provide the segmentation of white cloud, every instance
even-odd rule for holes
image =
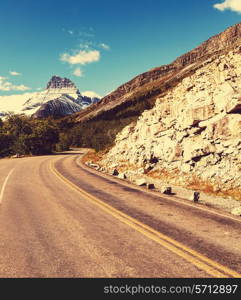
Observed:
[[[228,10],[230,10],[236,12],[241,13],[241,0],[226,0],[222,3],[218,3],[214,5],[214,9],[215,8],[221,11]]]
[[[9,71],[9,74],[13,76],[18,76],[23,75],[21,73],[14,71]]]
[[[85,41],[81,43],[79,44],[81,45],[79,45],[81,49],[83,49],[87,50],[91,48],[91,46],[95,45],[92,43],[94,42],[89,41]]]
[[[0,75],[0,91],[23,91],[30,90],[30,88],[22,84],[20,85],[14,85],[13,83],[9,82],[7,77],[1,77]]]
[[[89,38],[94,38],[95,36],[95,34],[93,33],[81,31],[80,30],[78,34],[80,37]]]
[[[71,36],[72,35],[74,34],[73,30],[68,30],[68,32]]]
[[[78,77],[82,77],[83,75],[83,73],[81,69],[80,68],[76,68],[73,73],[73,75],[77,76]]]
[[[11,85],[12,90],[20,91],[24,91],[32,89],[28,87],[22,84],[23,85]]]
[[[71,55],[67,53],[65,53],[60,56],[60,60],[64,62],[66,62],[72,65],[78,64],[83,65],[90,64],[88,63],[96,62],[100,60],[100,52],[97,50],[89,50],[91,51],[83,50],[78,51],[75,55]]]
[[[81,92],[82,95],[85,96],[93,98],[95,97],[100,98],[102,98],[100,95],[93,91],[84,91],[86,92]]]
[[[101,43],[100,46],[102,48],[105,50],[110,50],[110,46],[104,43]]]

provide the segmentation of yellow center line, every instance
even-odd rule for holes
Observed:
[[[218,278],[229,278],[227,277],[241,278],[241,274],[238,273],[210,259],[194,250],[184,245],[165,235],[145,224],[122,212],[107,204],[101,200],[85,191],[67,179],[61,174],[57,171],[52,161],[50,166],[50,170],[66,184],[76,191],[77,191],[88,200],[95,204],[103,210],[142,234],[179,256],[186,260],[213,277]]]

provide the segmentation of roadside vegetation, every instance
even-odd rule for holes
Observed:
[[[126,126],[133,122],[136,122],[139,117],[143,111],[152,108],[154,104],[153,100],[148,101],[145,99],[137,99],[139,100],[124,103],[117,107],[113,109],[108,111],[104,111],[96,117],[84,122],[78,123],[74,123],[71,129],[67,128],[65,132],[68,136],[70,140],[70,144],[74,146],[81,147],[93,148],[98,152],[106,149],[112,146],[114,143],[116,135]]]
[[[24,155],[40,155],[49,154],[55,151],[65,151],[72,147],[78,147],[93,148],[98,152],[106,149],[113,145],[116,135],[126,126],[131,123],[136,121],[141,113],[146,109],[150,109],[154,104],[147,101],[135,101],[130,103],[125,103],[123,107],[118,107],[108,112],[104,112],[99,116],[88,121],[82,122],[77,122],[74,115],[63,118],[55,118],[37,119],[26,116],[22,114],[16,115],[9,113],[3,122],[0,118],[0,157],[10,156],[15,154]]]
[[[13,154],[26,155],[35,155],[48,154],[52,152],[55,148],[59,140],[58,129],[56,125],[53,121],[49,119],[41,120],[32,119],[26,116],[22,115],[17,115],[9,114],[4,122],[0,120],[0,157],[8,156]]]

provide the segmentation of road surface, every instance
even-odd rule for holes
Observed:
[[[203,277],[241,277],[241,219],[227,214],[179,199],[166,197],[154,192],[149,192],[105,175],[100,174],[81,165],[80,160],[82,154],[77,151],[59,155],[0,160],[0,277],[109,277],[113,278],[126,277],[136,278],[147,277],[159,278],[172,277],[198,278]]]

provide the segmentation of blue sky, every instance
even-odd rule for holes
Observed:
[[[72,79],[81,91],[94,91],[103,96],[135,76],[152,68],[169,63],[179,56],[195,47],[210,37],[237,23],[241,22],[241,0],[93,0],[89,1],[77,0],[43,0],[39,1],[27,0],[0,0],[0,35],[1,39],[0,56],[0,95],[8,95],[35,91],[40,88],[44,89],[51,75],[57,75]],[[218,4],[215,9],[214,4]]]

